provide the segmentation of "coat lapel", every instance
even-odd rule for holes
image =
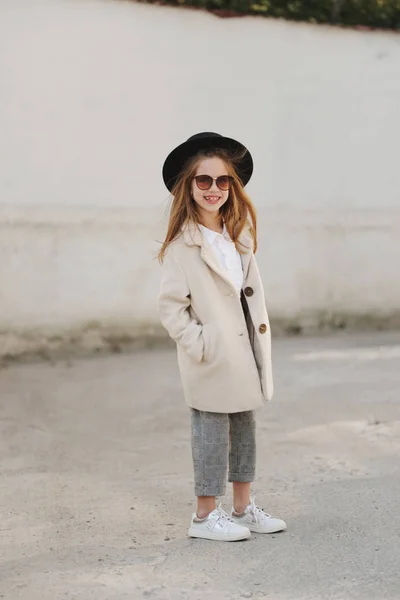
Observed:
[[[253,242],[251,237],[245,233],[240,236],[240,241],[242,245],[242,250],[244,247],[245,251],[241,256],[242,265],[244,277],[244,282],[246,282],[248,275],[250,263],[252,255]]]
[[[204,240],[201,249],[200,253],[201,257],[206,264],[227,283],[230,287],[234,288],[232,282],[227,275],[225,271],[221,268],[218,260],[213,250],[209,245],[206,240]]]
[[[217,274],[231,287],[234,287],[231,281],[225,272],[220,266],[219,262],[215,254],[200,230],[194,223],[190,223],[184,228],[183,232],[185,243],[190,246],[200,246],[200,255],[203,261]],[[252,240],[245,230],[240,237],[241,249],[246,251],[241,256],[242,265],[244,277],[244,281],[246,281],[252,254]]]

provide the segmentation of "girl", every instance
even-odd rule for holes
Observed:
[[[250,537],[251,532],[272,533],[286,529],[284,521],[272,517],[256,506],[250,495],[250,487],[255,477],[255,410],[271,399],[273,391],[271,360],[271,337],[262,284],[254,255],[257,247],[255,210],[244,189],[252,174],[253,162],[249,151],[239,142],[215,133],[201,133],[193,136],[170,153],[163,166],[163,179],[173,198],[167,235],[159,254],[163,269],[159,300],[160,321],[177,344],[178,360],[186,403],[191,407],[192,445],[197,512],[192,517],[188,536],[223,541],[241,540]],[[233,508],[230,516],[216,504],[216,498],[225,492],[229,456],[229,481],[233,483]]]

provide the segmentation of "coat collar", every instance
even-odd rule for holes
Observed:
[[[187,225],[183,227],[183,235],[185,243],[189,246],[200,246],[200,254],[205,263],[223,279],[232,286],[231,282],[226,275],[206,238],[196,223],[191,221]],[[252,238],[247,225],[242,232],[239,238],[241,245],[242,253],[240,254],[242,262],[244,277],[245,282],[247,278],[250,262],[252,254],[253,244]]]

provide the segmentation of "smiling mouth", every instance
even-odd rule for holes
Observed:
[[[221,196],[204,196],[204,198],[208,203],[213,204],[217,203],[220,200]]]

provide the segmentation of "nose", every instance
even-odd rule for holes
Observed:
[[[215,180],[213,180],[212,184],[208,191],[211,192],[216,192],[219,196],[220,191]]]

